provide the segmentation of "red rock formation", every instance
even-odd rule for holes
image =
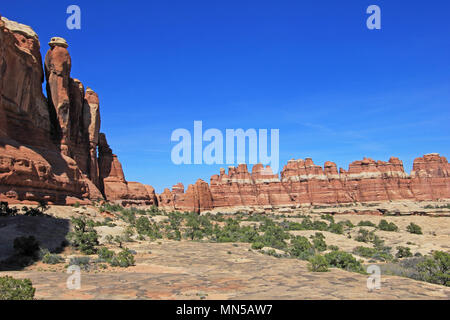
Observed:
[[[415,160],[411,176],[405,173],[402,162],[398,158],[392,157],[388,162],[372,160],[368,158],[350,163],[348,171],[340,169],[339,174],[335,163],[327,161],[323,168],[314,164],[311,158],[295,160],[290,160],[281,173],[281,179],[272,173],[269,166],[265,168],[260,164],[254,165],[250,175],[245,164],[236,167],[229,167],[228,174],[222,168],[219,175],[212,175],[209,190],[202,184],[202,193],[208,195],[204,201],[197,202],[195,188],[190,186],[186,192],[181,184],[174,186],[172,193],[167,189],[160,196],[160,201],[166,208],[202,211],[211,206],[215,208],[240,207],[266,207],[331,204],[360,202],[402,200],[429,200],[450,199],[450,192],[449,165],[446,159],[436,154],[431,154]],[[212,205],[209,205],[209,194],[211,194]]]
[[[184,187],[182,183],[178,183],[172,187],[172,191],[166,188],[163,193],[158,196],[160,207],[163,209],[173,211],[171,210],[187,211],[200,213],[202,211],[213,209],[213,202],[211,192],[208,183],[200,179],[193,185],[189,185],[185,194],[184,191]]]
[[[10,202],[46,200],[55,203],[64,203],[68,196],[73,196],[80,199],[86,198],[96,193],[85,180],[75,161],[67,156],[61,154],[57,145],[53,143],[52,134],[52,117],[45,98],[42,93],[43,71],[38,37],[31,28],[3,18],[0,27],[0,54],[1,69],[2,74],[0,80],[0,113],[2,117],[0,124],[0,198]]]
[[[450,197],[450,166],[446,158],[442,157],[438,154],[432,153],[416,159],[413,164],[413,169],[411,173],[411,189],[416,200],[436,200]]]
[[[30,27],[2,18],[0,23],[0,199],[12,202],[25,202],[45,200],[51,203],[67,204],[92,199],[104,199],[102,192],[113,200],[127,200],[127,204],[157,204],[157,198],[153,187],[126,181],[120,164],[103,138],[103,146],[99,148],[100,112],[98,95],[90,88],[85,91],[83,84],[79,80],[71,78],[71,60],[66,40],[56,37],[52,38],[49,44],[50,48],[45,57],[45,76],[47,80],[47,101],[42,92],[42,85],[44,76],[39,39]],[[97,159],[97,148],[102,150],[101,159]]]
[[[100,184],[106,198],[111,201],[118,202],[124,206],[133,205],[158,205],[157,197],[153,188],[149,186],[136,182],[127,182],[125,178],[121,164],[118,159],[113,153],[107,142],[105,134],[101,133],[99,135],[99,178]]]

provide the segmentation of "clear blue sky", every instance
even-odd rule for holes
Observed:
[[[311,157],[320,166],[329,159],[346,169],[351,161],[367,157],[387,161],[391,155],[403,160],[407,171],[411,169],[414,158],[426,153],[437,152],[450,157],[450,36],[450,1],[357,0],[287,1],[211,1],[104,1],[43,1],[13,0],[0,4],[0,15],[30,25],[40,36],[43,57],[48,49],[47,42],[51,36],[63,36],[68,42],[73,64],[72,75],[98,92],[101,100],[102,132],[106,133],[110,144],[122,163],[127,180],[152,184],[158,192],[180,181],[186,185],[201,177],[208,182],[211,175],[218,173],[220,165],[173,165],[170,158],[172,131],[177,128],[193,129],[193,120],[202,120],[204,128],[244,128],[280,128],[280,164],[285,164],[288,159]],[[369,31],[366,27],[366,7],[374,3],[381,7],[382,30]],[[71,4],[80,5],[82,12],[82,30],[66,29],[66,7]]]

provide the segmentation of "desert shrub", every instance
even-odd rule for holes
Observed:
[[[366,220],[364,221],[360,221],[358,224],[358,226],[363,226],[376,227],[376,223],[375,225],[373,222]]]
[[[114,257],[115,253],[111,250],[110,250],[105,247],[101,247],[98,251],[98,261],[101,262],[110,262],[113,257]]]
[[[302,224],[297,222],[288,221],[286,222],[287,224],[287,229],[290,230],[294,231],[297,230],[303,230],[303,228]]]
[[[39,205],[35,208],[29,208],[26,206],[22,207],[22,211],[23,211],[25,216],[41,216],[45,215],[45,210],[46,212],[49,208],[49,207],[45,201],[39,201]]]
[[[376,236],[373,230],[369,232],[367,229],[360,228],[358,231],[358,235],[356,236],[355,240],[360,242],[364,242],[366,243],[374,241],[374,240]]]
[[[335,267],[355,272],[364,273],[364,270],[360,262],[355,259],[352,255],[346,252],[340,251],[333,251],[324,255],[330,267]]]
[[[338,251],[339,249],[339,247],[335,245],[328,245],[327,248],[332,251]]]
[[[185,237],[191,240],[200,240],[207,236],[212,234],[212,225],[209,219],[205,216],[201,216],[194,212],[190,212],[186,217],[186,224]]]
[[[48,249],[45,248],[40,250],[40,257],[41,261],[45,264],[58,264],[64,262],[64,259],[60,256],[56,254],[50,252]]]
[[[412,257],[412,254],[409,247],[399,246],[397,246],[396,250],[397,248],[396,258],[399,258]]]
[[[264,251],[263,252],[264,254],[278,258],[282,257],[282,254],[276,252],[275,249],[272,248]],[[227,253],[231,253],[230,251]]]
[[[125,209],[121,206],[117,204],[105,203],[99,208],[100,212],[106,212],[104,211],[113,212],[120,212]]]
[[[308,268],[310,271],[317,272],[324,272],[328,271],[328,263],[327,259],[324,256],[317,254],[309,258],[309,263]]]
[[[422,230],[420,226],[412,222],[407,226],[406,230],[410,233],[415,234],[422,234]]]
[[[75,265],[80,267],[80,269],[88,270],[90,266],[91,260],[89,257],[83,256],[79,256],[81,257],[72,257],[69,262],[69,265]]]
[[[379,222],[378,227],[380,230],[387,231],[398,231],[398,227],[392,222],[390,222],[390,223],[383,219]]]
[[[334,217],[330,214],[324,214],[326,215],[321,215],[321,219],[328,221],[331,223],[334,223],[335,222]]]
[[[302,220],[301,225],[301,230],[311,230],[326,231],[328,227],[328,225],[326,222],[322,221],[312,221],[311,218],[307,217],[306,217]]]
[[[331,233],[342,234],[344,233],[344,224],[342,223],[330,223],[330,225],[328,227],[328,231],[333,232]]]
[[[36,258],[38,257],[39,247],[39,243],[35,238],[34,236],[30,236],[26,237],[18,237],[14,239],[13,245],[14,249],[18,255]]]
[[[314,254],[314,249],[312,245],[305,236],[297,236],[291,240],[291,243],[290,254],[295,257],[303,260],[307,260],[308,258]]]
[[[262,242],[265,246],[283,250],[287,247],[285,240],[290,238],[289,234],[285,232],[283,228],[279,226],[274,224],[273,224],[263,226],[264,232],[263,236],[256,236],[254,240],[260,242]]]
[[[114,239],[114,238],[113,236],[108,234],[108,235],[105,236],[105,241],[110,244],[113,243]]]
[[[213,237],[217,242],[242,242],[251,243],[256,241],[259,237],[258,233],[254,227],[247,226],[241,227],[239,221],[229,218],[226,221],[225,227],[221,228],[217,225],[215,225],[212,231]]]
[[[35,293],[35,288],[33,288],[32,283],[30,279],[15,279],[9,276],[0,277],[0,300],[33,300]]]
[[[417,264],[417,269],[419,273],[421,278],[425,281],[446,286],[450,286],[450,254],[445,252],[439,251],[434,251],[432,256],[427,258],[423,261]]]
[[[351,222],[351,221],[347,219],[347,220],[340,222],[340,223],[349,228],[352,228],[356,226]]]
[[[95,247],[99,244],[98,239],[98,235],[95,229],[92,227],[93,223],[92,221],[88,221],[84,218],[80,218],[72,217],[71,221],[73,226],[73,231],[68,233],[67,237],[71,245],[78,249],[83,253],[88,255],[93,254],[97,251]]]
[[[361,246],[359,246],[353,249],[353,253],[362,257],[368,258],[372,258],[377,252],[378,251],[374,248],[372,248]]]
[[[323,251],[324,251],[327,249],[327,245],[325,241],[325,237],[322,233],[316,232],[314,236],[311,236],[311,237],[313,244],[314,249],[320,252]]]
[[[0,202],[0,217],[13,216],[17,214],[18,210],[18,209],[14,207],[12,208],[9,207],[8,202]]]
[[[112,257],[110,262],[111,266],[118,266],[124,268],[134,265],[135,261],[132,251],[126,248],[120,252]]]
[[[131,225],[134,225],[136,222],[136,215],[135,211],[123,208],[121,210],[120,217],[122,220]]]
[[[252,244],[251,248],[257,250],[262,249],[264,246],[265,245],[261,242],[256,242],[252,243]]]

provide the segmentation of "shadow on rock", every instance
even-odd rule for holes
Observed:
[[[70,230],[70,221],[67,219],[56,218],[50,215],[34,216],[17,215],[6,217],[0,217],[0,271],[18,271],[35,262],[38,258],[39,252],[33,252],[27,253],[20,249],[20,247],[34,247],[33,240],[29,238],[33,236],[40,249],[47,249],[51,252],[56,253],[60,253],[66,245],[66,236]]]

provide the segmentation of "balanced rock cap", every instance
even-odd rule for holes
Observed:
[[[67,42],[64,38],[58,37],[52,37],[49,43],[48,43],[50,47],[60,46],[66,48],[68,47],[68,43]]]

